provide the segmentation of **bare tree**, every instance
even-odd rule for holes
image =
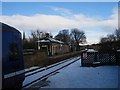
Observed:
[[[32,31],[31,34],[32,37],[30,39],[34,41],[38,40],[38,37],[36,32]]]
[[[115,35],[113,34],[108,34],[107,36],[107,40],[108,42],[112,42],[116,40]]]
[[[59,31],[58,35],[55,36],[55,39],[59,40],[65,43],[65,44],[69,44],[70,43],[70,39],[69,30],[68,29],[64,29],[64,30]]]
[[[107,37],[103,37],[100,39],[100,43],[104,43],[108,42],[108,38]]]
[[[52,36],[52,34],[50,33],[45,32],[38,30],[34,31],[33,32],[32,30],[31,35],[34,41],[37,41],[38,39],[45,38],[51,38]]]
[[[100,49],[102,51],[109,51],[110,53],[110,51],[119,49],[120,43],[120,29],[116,29],[116,30],[113,34],[109,34],[105,37],[101,38],[100,41],[101,46]]]
[[[79,50],[79,44],[81,43],[85,43],[86,41],[86,37],[84,31],[81,31],[77,28],[75,28],[71,30],[70,36],[72,41],[74,41],[75,45],[76,45],[76,49]]]

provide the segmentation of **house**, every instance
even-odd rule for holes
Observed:
[[[57,40],[56,40],[52,38],[43,38],[38,41],[37,42],[39,46],[38,46],[40,50],[40,51],[45,52],[46,52],[47,55],[50,56],[61,54],[63,54],[69,52],[69,46],[64,44],[64,42]]]

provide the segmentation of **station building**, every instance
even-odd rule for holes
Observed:
[[[40,39],[38,42],[37,40],[38,46],[40,51],[45,52],[46,52],[48,56],[58,55],[70,52],[70,50],[69,45],[65,44],[64,43],[64,42],[57,40],[56,40],[52,38],[44,38]]]

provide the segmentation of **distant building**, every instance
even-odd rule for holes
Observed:
[[[57,40],[56,40],[52,38],[43,38],[38,41],[37,42],[39,46],[38,46],[40,50],[41,51],[46,52],[48,56],[59,55],[57,54],[62,54],[66,53],[70,51],[69,46],[64,44],[64,42]]]
[[[76,51],[76,44],[72,43],[71,45],[70,43],[70,51],[72,52]]]

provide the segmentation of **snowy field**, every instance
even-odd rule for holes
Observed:
[[[116,66],[107,66],[91,67],[80,67],[80,61],[78,61],[74,63],[67,67],[63,69],[62,69],[56,73],[57,74],[51,76],[43,82],[47,82],[47,84],[46,85],[41,87],[42,88],[117,88],[118,86],[118,68],[120,67]],[[35,87],[40,87],[40,82],[38,82],[38,83],[33,86]]]

